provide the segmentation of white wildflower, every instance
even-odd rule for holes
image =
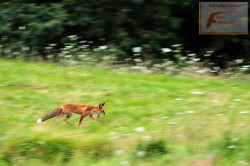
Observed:
[[[172,47],[179,47],[183,44],[174,44],[176,45],[172,45]]]
[[[213,71],[219,71],[220,69],[220,67],[212,67],[213,69]]]
[[[234,101],[239,102],[243,100],[240,99],[234,99]]]
[[[51,47],[54,47],[58,45],[56,44],[52,44],[54,43],[48,45]]]
[[[200,58],[193,58],[192,60],[195,62],[197,62],[201,60]]]
[[[73,56],[69,54],[70,55],[66,55],[63,57],[67,58],[71,58]]]
[[[236,59],[235,62],[236,64],[240,64],[244,62],[244,60],[242,59]]]
[[[142,48],[140,47],[133,47],[132,50],[134,53],[140,53],[142,50]]]
[[[108,46],[99,46],[100,51],[101,50],[104,50],[108,48]]]
[[[205,94],[205,92],[199,91],[194,91],[191,93],[197,95],[201,95]]]
[[[11,53],[13,51],[11,49],[7,49],[6,48],[5,53]]]
[[[117,150],[115,153],[115,155],[119,156],[125,153],[124,152],[123,150]]]
[[[19,55],[21,53],[19,52],[13,52],[14,55]]]
[[[66,51],[62,51],[61,53],[64,55],[68,54],[70,52]]]
[[[161,50],[163,53],[167,53],[172,51],[172,49],[168,48],[162,48]]]
[[[194,111],[193,111],[189,110],[191,111],[186,111],[186,113],[190,114],[194,114],[196,112]]]
[[[117,135],[116,136],[112,136],[111,139],[118,139],[122,137],[118,135]]]
[[[109,132],[110,135],[115,135],[117,133],[115,132]]]
[[[145,130],[145,128],[143,127],[138,127],[134,129],[136,132],[144,132]]]
[[[27,51],[31,49],[28,47],[22,47],[22,49],[23,51]]]
[[[25,30],[26,28],[26,26],[21,26],[17,28],[20,30]]]
[[[137,66],[132,66],[131,68],[135,70],[139,70],[143,69],[143,67]]]
[[[211,54],[215,51],[205,51],[209,54]]]
[[[191,53],[187,54],[188,56],[192,57],[196,55],[195,53]]]
[[[243,65],[245,66],[241,66],[244,68],[250,68],[250,65]]]
[[[66,49],[70,49],[74,47],[72,46],[65,46]]]
[[[178,101],[184,100],[181,98],[176,98],[173,100]]]
[[[120,163],[125,166],[126,166],[130,165],[130,161],[129,160],[125,160]]]
[[[236,138],[238,137],[234,138],[233,137],[232,141],[235,142],[240,140],[240,138]]]
[[[178,123],[173,121],[168,123],[170,125],[174,125]]]
[[[144,152],[146,151],[138,151],[137,153],[137,157],[144,157],[146,153]]]
[[[49,50],[53,48],[51,47],[45,47],[45,49]]]
[[[250,112],[248,111],[241,111],[240,114],[248,114]]]
[[[217,99],[210,100],[214,103],[218,103],[221,102]]]
[[[245,72],[249,70],[248,68],[242,67],[240,69],[241,72]]]
[[[67,38],[73,39],[77,37],[77,35],[71,35],[66,37],[69,37]]]
[[[206,72],[206,70],[204,69],[202,70],[197,70],[196,73],[201,74],[205,74]]]
[[[79,46],[80,48],[84,49],[89,47],[89,45],[83,45]]]
[[[179,50],[174,50],[173,52],[178,53],[182,52]]]
[[[144,135],[142,139],[145,141],[151,141],[152,139],[152,137],[147,135],[145,137]]]
[[[187,59],[188,58],[183,56],[178,59],[183,61]]]
[[[211,54],[204,54],[205,57],[207,57],[211,56]]]
[[[80,58],[83,58],[87,56],[85,54],[81,54],[77,56]]]
[[[226,147],[229,149],[234,149],[238,147],[235,145],[230,145]]]
[[[134,59],[134,61],[138,63],[142,62],[142,59],[138,58]]]
[[[248,162],[245,161],[245,160],[241,160],[237,162],[238,164],[244,166],[248,166],[249,165]]]
[[[44,141],[37,141],[37,143],[41,145],[45,145],[47,143]]]
[[[217,116],[221,117],[225,115],[221,113],[222,114],[217,114]]]
[[[85,41],[82,41],[78,42],[82,44],[87,42],[86,39]]]
[[[8,38],[9,37],[5,36],[0,39],[4,40],[7,40]]]

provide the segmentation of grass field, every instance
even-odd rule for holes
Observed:
[[[204,166],[213,165],[250,165],[250,84],[249,79],[222,79],[207,77],[192,78],[176,76],[157,75],[110,71],[94,68],[64,67],[56,64],[28,63],[13,61],[0,60],[0,104],[1,108],[0,125],[0,165],[65,165],[69,166],[96,165],[141,165],[145,166],[158,165],[174,165],[181,166],[200,165]],[[53,109],[64,103],[80,103],[92,105],[97,105],[102,102],[106,102],[105,109],[108,116],[101,116],[101,120],[106,124],[101,125],[87,118],[83,119],[83,126],[77,127],[79,116],[75,115],[69,120],[73,125],[68,125],[62,120],[57,121],[55,125],[51,125],[52,119],[36,125],[36,120]]]

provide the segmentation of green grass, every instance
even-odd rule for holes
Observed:
[[[205,165],[212,161],[216,165],[239,165],[250,164],[250,138],[250,124],[250,87],[249,80],[232,80],[207,77],[201,78],[190,78],[186,77],[132,73],[109,71],[93,67],[89,68],[66,67],[55,64],[34,63],[0,60],[0,104],[1,108],[0,125],[0,165],[84,165],[188,165],[199,162]],[[69,120],[73,125],[69,126],[62,120],[57,121],[55,125],[51,125],[52,119],[36,125],[36,120],[53,109],[64,103],[80,103],[94,105],[106,101],[105,109],[107,117],[101,116],[101,120],[105,122],[105,125],[101,125],[87,118],[83,119],[83,126],[77,127],[79,116],[75,115]],[[143,127],[144,131],[140,132],[136,131],[137,127]],[[163,153],[157,154],[160,149]]]

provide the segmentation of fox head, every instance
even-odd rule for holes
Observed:
[[[106,114],[104,109],[105,101],[104,103],[100,103],[99,106],[99,110],[97,111],[101,111],[99,112],[106,116],[108,115]]]

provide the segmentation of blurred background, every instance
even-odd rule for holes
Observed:
[[[145,0],[101,0],[97,1],[85,0],[5,0],[0,2],[0,101],[2,114],[0,120],[0,165],[138,165],[200,165],[204,166],[219,165],[250,165],[249,128],[249,100],[250,44],[249,35],[199,35],[199,4],[197,0],[179,1],[157,0],[153,1]],[[55,125],[51,125],[52,120],[39,124],[35,124],[36,120],[63,103],[78,103],[96,105],[102,102],[106,102],[105,109],[109,117],[100,117],[106,125],[100,125],[86,118],[82,126],[76,128],[79,117],[75,115],[69,120],[73,125],[69,126],[61,120]]]
[[[143,53],[136,58],[143,60],[150,67],[155,63],[164,60],[178,61],[183,54],[195,53],[196,57],[203,61],[207,61],[209,67],[219,67],[225,69],[236,59],[242,59],[245,63],[249,63],[249,35],[199,35],[199,3],[195,0],[187,1],[154,1],[154,2],[142,0],[120,1],[106,0],[95,2],[78,0],[72,1],[66,0],[62,1],[58,0],[53,1],[25,0],[15,0],[11,1],[1,2],[0,8],[1,26],[0,30],[1,40],[1,49],[0,56],[13,58],[24,55],[37,57],[38,56],[43,60],[51,59],[54,61],[62,59],[64,55],[59,54],[66,45],[73,44],[84,45],[81,47],[89,47],[93,48],[104,45],[113,47],[118,49],[114,56],[121,62],[136,63],[133,59],[133,47],[138,47],[142,48]],[[183,48],[177,55],[170,51],[162,48],[168,48],[176,44],[181,44]],[[74,43],[69,43],[68,37],[74,38]],[[75,55],[74,59],[83,59],[83,57]],[[8,52],[15,53],[9,56]],[[207,51],[212,53],[206,54]],[[105,50],[105,47],[100,48]]]

